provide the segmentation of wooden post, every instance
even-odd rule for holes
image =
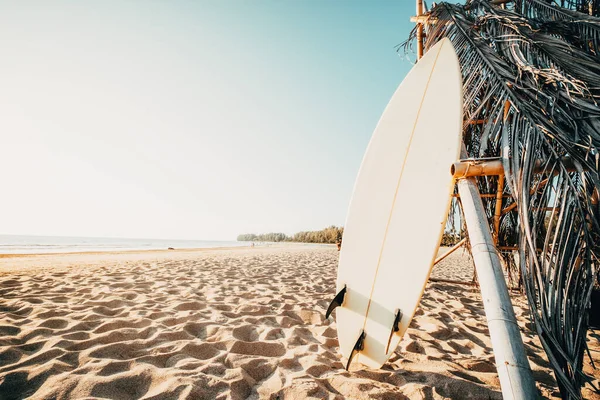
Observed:
[[[422,23],[417,23],[417,30],[416,34],[417,44],[417,56],[419,60],[423,55],[423,32],[424,28]],[[416,0],[416,10],[417,18],[421,16],[423,13],[423,0]]]
[[[498,246],[499,239],[500,219],[502,212],[502,203],[504,184],[504,174],[498,176],[497,195],[496,200],[494,220],[494,245]]]
[[[502,200],[504,192],[504,182],[505,178],[504,173],[498,174],[497,187],[497,194],[495,207],[494,224],[494,243],[496,247],[498,247],[499,239],[500,220],[502,213]],[[506,124],[508,120],[511,104],[509,101],[506,101],[504,107],[503,119],[503,123]]]
[[[477,187],[475,178],[465,178],[458,181],[458,186],[464,215],[468,230],[472,253],[477,273],[497,368],[503,396],[507,400],[520,400],[535,399],[539,397],[529,364],[504,277],[499,257],[490,232],[486,214]]]

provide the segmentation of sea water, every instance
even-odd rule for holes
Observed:
[[[222,241],[184,240],[150,239],[108,238],[80,237],[36,236],[14,235],[0,235],[0,254],[35,254],[58,253],[110,251],[166,249],[170,247],[176,249],[207,248],[232,247],[242,247],[252,245],[248,242]]]

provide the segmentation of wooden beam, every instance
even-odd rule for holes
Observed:
[[[437,278],[430,277],[429,281],[431,282],[438,283],[447,283],[464,285],[469,286],[477,286],[477,284],[473,282],[468,282],[456,280]]]
[[[472,160],[464,160],[454,163],[451,167],[451,172],[454,178],[458,179],[463,178],[479,176],[485,176],[504,175],[504,170],[503,165],[501,160],[483,160],[474,159]],[[570,157],[564,157],[561,161],[568,172],[577,172],[577,169]],[[534,169],[534,173],[542,173],[544,167],[541,161],[539,160],[535,162]],[[555,174],[558,174],[558,170],[554,170]]]
[[[423,45],[424,47],[423,39],[423,35],[424,27],[423,23],[418,23],[417,26],[416,38],[417,40],[417,56],[419,60],[423,55]],[[416,10],[417,18],[423,16],[423,0],[416,0]]]
[[[468,121],[468,125],[478,125],[483,124],[487,122],[487,120],[482,119],[478,119],[476,120],[472,120]]]
[[[418,16],[414,16],[410,17],[410,21],[414,23],[421,24],[435,23],[434,18],[432,18],[428,15],[420,15]]]
[[[463,281],[446,279],[440,278],[436,278],[430,277],[428,282],[439,283],[445,283],[463,285],[467,286],[476,287],[478,286],[478,284],[474,282],[467,282]],[[521,290],[517,287],[510,287],[509,289],[513,291]]]
[[[515,209],[516,207],[516,203],[512,203],[511,205],[502,210],[502,215],[503,215]],[[543,207],[539,209],[539,211],[550,212],[554,211],[554,208],[552,207]]]
[[[451,167],[451,173],[455,179],[477,176],[501,175],[505,174],[501,160],[495,160],[479,162],[475,161],[470,161],[461,161],[454,163]]]
[[[444,259],[455,251],[466,243],[467,238],[463,238],[445,253],[439,257],[434,261],[433,265],[435,265]]]
[[[497,194],[480,194],[480,197],[483,198],[497,198]],[[507,194],[503,194],[502,196],[503,198],[507,198],[512,197],[511,195]],[[460,195],[457,193],[450,195],[453,197],[460,198]]]

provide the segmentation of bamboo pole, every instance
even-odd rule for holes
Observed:
[[[436,259],[433,264],[434,265],[435,265],[444,259],[466,243],[467,238],[463,238],[445,253],[437,258]]]
[[[499,237],[500,221],[502,210],[502,202],[504,186],[504,175],[502,174],[498,176],[497,196],[496,200],[494,220],[494,244],[498,247]]]
[[[480,194],[480,197],[483,198],[497,198],[497,193],[495,194],[491,193],[493,194]],[[502,196],[503,198],[507,198],[511,197],[511,195],[507,194],[503,194]],[[459,198],[460,196],[460,195],[455,193],[450,196]]]
[[[423,55],[423,24],[418,22],[417,27],[416,37],[417,41],[417,56],[419,60]],[[421,16],[423,13],[423,0],[416,0],[416,10],[417,18]]]
[[[498,175],[497,186],[497,194],[495,207],[494,222],[494,243],[497,248],[499,243],[500,225],[500,220],[502,213],[502,200],[504,192],[504,183],[505,177],[503,172],[502,174]],[[506,101],[504,105],[503,123],[507,123],[511,105],[510,101]]]
[[[501,387],[504,400],[518,400],[535,399],[539,397],[525,351],[520,332],[516,319],[503,273],[498,253],[494,245],[485,213],[474,178],[468,178],[457,181],[464,215],[468,230],[472,253],[478,277]]]
[[[471,159],[473,160],[464,160],[454,163],[451,167],[451,174],[457,179],[479,176],[487,176],[504,175],[504,168],[501,160]],[[572,160],[568,157],[564,157],[561,161],[568,172],[578,172]],[[544,172],[544,167],[540,161],[536,161],[534,168],[534,173],[540,173]],[[558,174],[560,170],[555,170],[554,173]]]
[[[451,167],[451,174],[456,178],[463,178],[477,176],[500,175],[504,175],[504,169],[501,160],[496,160],[480,162],[475,160],[473,161],[461,161],[454,163]]]
[[[416,16],[410,17],[410,22],[416,23],[419,24],[419,23],[424,24],[433,24],[437,22],[437,18],[432,18],[428,15],[422,15],[420,16]]]
[[[440,278],[436,278],[430,277],[429,281],[435,283],[444,283],[455,284],[474,287],[478,284],[474,282],[468,282],[457,280],[446,279]],[[518,291],[521,290],[517,287],[510,287],[509,290],[514,291]]]
[[[503,215],[513,210],[517,207],[517,203],[515,202],[508,206],[504,209],[502,211],[502,215]]]
[[[430,277],[429,281],[431,282],[438,283],[447,283],[463,285],[468,286],[476,286],[476,283],[470,282],[466,282],[457,280],[453,280],[440,278],[436,278]]]

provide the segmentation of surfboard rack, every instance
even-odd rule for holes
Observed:
[[[392,326],[387,344],[385,353],[388,354],[391,341],[392,338],[394,334],[400,330],[400,326],[399,326],[401,319],[403,315],[402,311],[398,308],[395,312],[395,316],[394,321]]]
[[[331,302],[327,309],[325,316],[326,319],[328,319],[334,309],[343,304],[345,297],[347,288],[345,284],[344,287],[339,291]]]
[[[366,336],[366,334],[364,330],[362,330],[360,335],[357,340],[351,352],[347,362],[346,367],[345,369],[348,371],[352,360],[356,354],[364,349],[364,343]]]

